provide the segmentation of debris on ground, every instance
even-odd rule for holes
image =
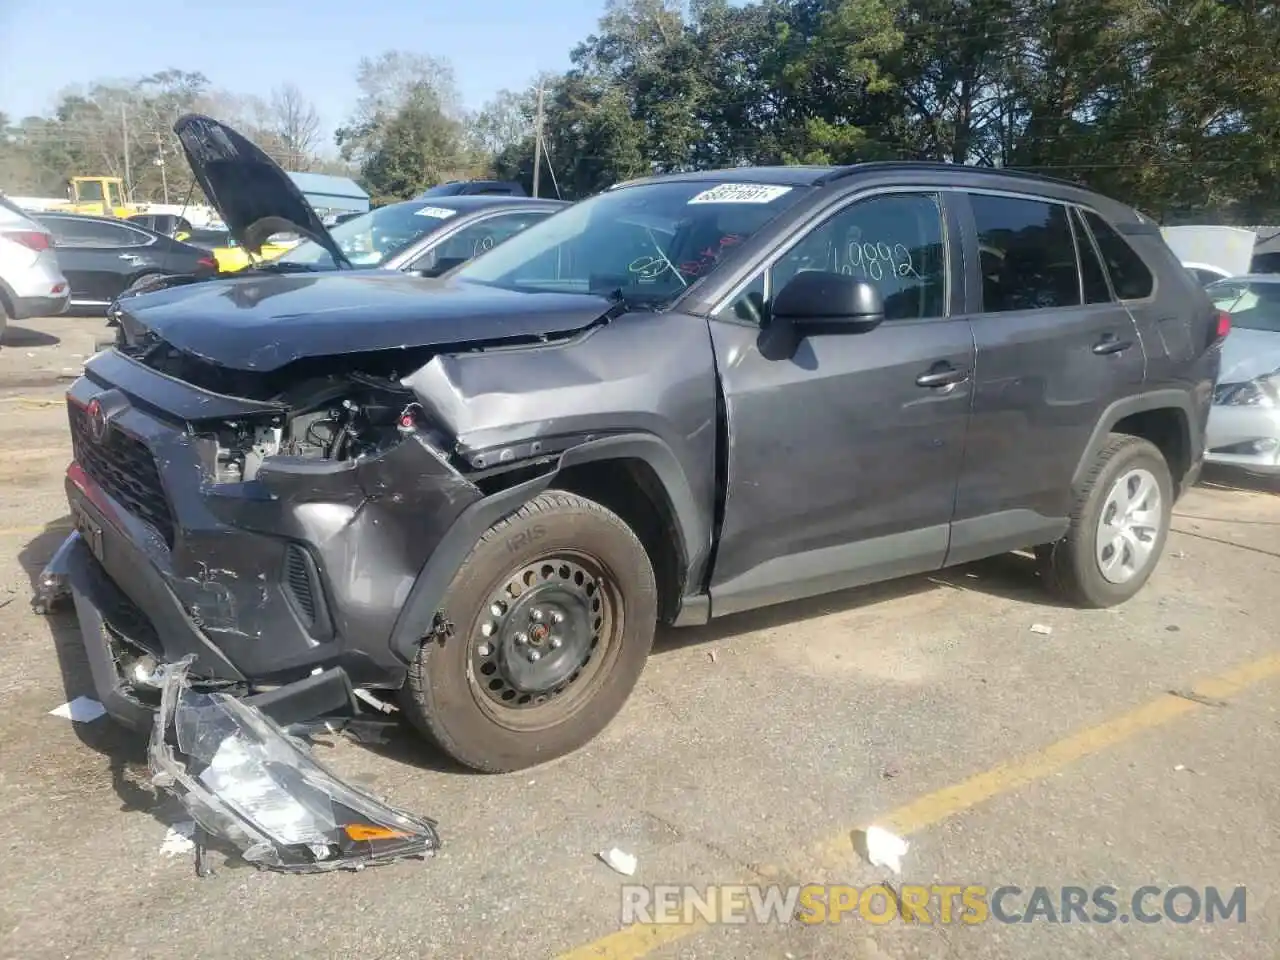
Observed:
[[[1053,631],[1052,627],[1048,625],[1037,623],[1031,624],[1030,631],[1033,633],[1041,635],[1051,635]]]
[[[900,775],[901,769],[897,763],[891,762],[884,767],[881,772],[882,779],[894,779]]]
[[[294,873],[353,869],[409,857],[426,858],[441,847],[435,821],[405,813],[342,781],[310,755],[305,746],[251,704],[225,693],[194,691],[187,677],[194,656],[160,668],[161,700],[148,752],[153,784],[176,797],[197,824],[194,839],[199,875],[210,874],[204,858],[207,838],[230,842],[244,860],[264,868]]]
[[[183,821],[169,826],[158,852],[164,856],[171,857],[185,853],[189,853],[195,850],[194,836],[196,825],[193,821]]]
[[[1226,707],[1227,703],[1222,700],[1210,698],[1197,693],[1193,691],[1175,689],[1167,691],[1170,695],[1211,707]]]
[[[83,696],[79,696],[74,699],[55,708],[48,712],[52,715],[80,723],[89,723],[97,720],[106,714],[105,708],[99,701]]]
[[[627,876],[633,876],[638,866],[638,859],[635,855],[629,854],[615,847],[598,855],[600,859],[618,873]]]
[[[909,845],[906,840],[880,827],[872,826],[865,831],[866,856],[871,866],[886,867],[896,874],[901,874],[901,859],[907,852]]]
[[[715,650],[711,650],[708,655],[711,663],[717,663],[717,653]]]

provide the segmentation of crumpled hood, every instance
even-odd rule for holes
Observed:
[[[1221,364],[1218,382],[1222,384],[1247,382],[1266,374],[1280,372],[1280,333],[1237,327],[1233,327],[1221,348]]]
[[[209,201],[220,214],[230,233],[241,246],[256,254],[271,234],[295,231],[315,241],[334,257],[334,262],[350,265],[314,210],[288,174],[257,146],[230,127],[201,114],[188,114],[179,118],[173,127],[196,179]]]
[[[470,344],[569,333],[586,328],[610,311],[614,304],[606,298],[584,294],[513,292],[465,282],[423,279],[390,271],[341,271],[318,274],[259,275],[233,278],[154,292],[120,301],[119,322],[132,341],[149,332],[186,353],[230,369],[269,372],[299,359],[395,349]]]

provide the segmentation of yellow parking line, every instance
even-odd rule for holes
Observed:
[[[1051,775],[1073,763],[1129,739],[1146,730],[1159,727],[1202,707],[1194,701],[1166,694],[1135,709],[1074,734],[1020,760],[998,766],[914,800],[875,819],[875,823],[903,835],[915,833],[985,801]],[[691,924],[636,924],[566,952],[556,960],[637,960],[667,944],[690,937],[708,925],[699,917]],[[1220,701],[1264,680],[1280,675],[1280,655],[1259,659],[1197,684],[1192,692],[1204,697]],[[809,848],[803,861],[784,868],[762,867],[757,870],[760,875],[789,877],[812,873],[815,867],[832,868],[847,867],[854,854],[852,828]]]

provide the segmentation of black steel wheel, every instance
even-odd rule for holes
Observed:
[[[411,668],[404,696],[406,716],[440,747],[467,767],[493,772],[520,769],[575,750],[596,736],[616,714],[637,682],[652,643],[658,609],[654,576],[646,551],[627,524],[600,504],[569,493],[544,493],[484,534],[446,592],[445,612],[454,629],[451,636],[426,640]]]

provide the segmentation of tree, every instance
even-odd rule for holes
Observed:
[[[388,127],[408,104],[427,90],[441,117],[459,119],[461,114],[453,69],[447,61],[424,55],[389,50],[376,58],[362,58],[357,69],[357,85],[361,93],[352,116],[335,132],[335,139],[344,159],[362,163],[382,147]]]
[[[463,172],[469,160],[463,141],[461,123],[447,115],[434,87],[430,83],[425,82],[406,92],[404,102],[390,119],[379,124],[375,139],[367,141],[362,169],[364,184],[375,204],[406,199],[425,188]]]
[[[313,166],[315,151],[319,141],[320,119],[314,106],[295,84],[287,83],[273,90],[269,105],[268,128],[280,142],[288,160],[287,169],[305,172]]]

